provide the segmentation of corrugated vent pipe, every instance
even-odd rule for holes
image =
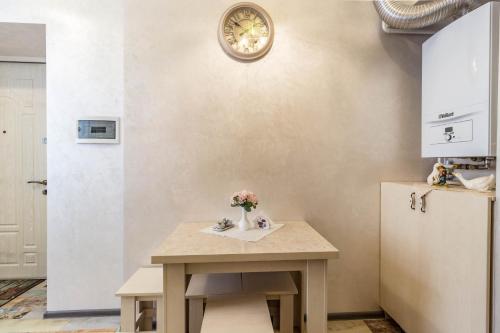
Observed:
[[[399,29],[418,29],[433,25],[462,11],[467,11],[475,5],[476,0],[443,0],[431,1],[414,5],[406,4],[402,1],[384,0],[374,0],[374,4],[377,11],[383,21],[392,28]]]

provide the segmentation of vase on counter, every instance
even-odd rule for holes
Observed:
[[[248,214],[247,210],[243,207],[241,207],[241,218],[238,224],[239,229],[242,231],[246,231],[253,228],[252,224],[251,223],[248,219],[247,213]]]

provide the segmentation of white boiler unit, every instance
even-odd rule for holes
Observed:
[[[477,157],[496,156],[497,109],[499,24],[500,3],[490,2],[460,18],[432,36],[423,44],[422,59],[422,157]]]

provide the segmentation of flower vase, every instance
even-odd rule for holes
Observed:
[[[238,224],[240,230],[242,231],[246,231],[253,228],[249,220],[248,219],[247,212],[242,206],[241,211],[242,211],[241,218]]]

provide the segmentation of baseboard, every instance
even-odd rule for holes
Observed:
[[[62,318],[73,317],[88,317],[111,316],[120,316],[120,309],[91,309],[89,310],[82,310],[60,311],[46,311],[43,316],[44,319]]]
[[[44,319],[72,317],[83,317],[106,316],[120,316],[120,309],[96,309],[94,310],[82,310],[60,311],[47,311],[43,314]],[[328,320],[344,320],[367,319],[371,319],[384,318],[384,311],[372,311],[368,312],[355,312],[333,313],[328,313]]]
[[[7,56],[0,56],[0,62],[11,62],[30,63],[40,63],[45,64],[46,62],[46,58],[44,57],[25,57]]]
[[[367,319],[373,319],[384,318],[384,311],[380,310],[380,311],[359,312],[355,312],[333,313],[329,313],[328,316],[328,320],[346,320]]]

